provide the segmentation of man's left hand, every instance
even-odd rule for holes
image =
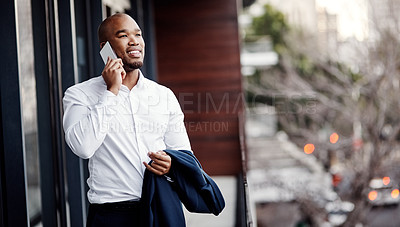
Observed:
[[[171,165],[171,158],[168,154],[163,151],[159,151],[157,152],[149,152],[148,155],[153,162],[150,165],[145,162],[143,162],[147,169],[155,174],[159,175],[163,175],[168,173],[170,169]]]

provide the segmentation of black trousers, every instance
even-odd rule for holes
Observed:
[[[89,227],[137,227],[141,226],[140,209],[140,201],[129,201],[127,202],[108,203],[102,204],[90,204],[89,209],[86,226]]]

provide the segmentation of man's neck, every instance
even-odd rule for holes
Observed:
[[[122,82],[122,84],[123,84],[129,88],[130,90],[137,84],[139,77],[139,69],[135,69],[135,70],[128,72],[127,73],[125,78]]]

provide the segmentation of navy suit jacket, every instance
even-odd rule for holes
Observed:
[[[178,227],[185,226],[185,220],[182,206],[182,202],[188,211],[199,213],[212,213],[218,216],[225,206],[225,201],[216,183],[205,173],[196,157],[190,151],[182,150],[164,150],[172,158],[172,163],[170,171],[168,175],[174,182],[169,181],[167,177],[154,174],[146,169],[145,173],[141,200],[143,205],[142,212],[143,221],[142,226],[151,227]]]

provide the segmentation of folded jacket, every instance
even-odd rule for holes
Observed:
[[[225,207],[225,202],[223,196],[215,182],[205,173],[196,157],[190,151],[182,150],[164,150],[172,159],[171,169],[167,176],[174,182],[172,182],[165,176],[159,176],[147,170],[145,172],[141,201],[143,205],[142,213],[143,221],[142,226],[151,227],[164,227],[168,226],[175,227],[185,226],[185,220],[182,208],[182,202],[188,211],[199,213],[212,213],[215,215],[219,215]]]

